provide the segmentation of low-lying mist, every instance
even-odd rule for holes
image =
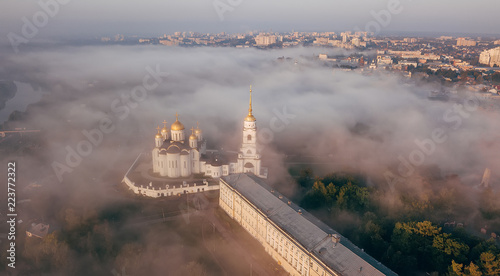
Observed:
[[[288,196],[293,196],[297,186],[290,179],[286,166],[307,160],[322,172],[349,170],[362,173],[388,193],[382,198],[398,197],[398,192],[403,190],[418,194],[422,189],[419,181],[403,181],[408,187],[393,187],[386,178],[411,179],[417,176],[422,168],[435,167],[441,177],[456,175],[467,189],[479,184],[485,168],[491,169],[491,186],[498,189],[498,173],[500,169],[499,114],[482,108],[489,102],[471,95],[461,87],[449,102],[428,100],[429,91],[440,89],[439,85],[413,81],[388,73],[347,72],[326,66],[312,57],[320,53],[339,54],[349,53],[338,50],[318,48],[298,48],[278,50],[267,50],[224,48],[187,48],[148,46],[96,46],[92,47],[63,47],[51,50],[24,52],[14,55],[6,53],[0,55],[0,79],[26,82],[46,93],[40,102],[29,106],[25,114],[5,125],[9,128],[41,129],[38,153],[25,152],[22,156],[12,154],[4,159],[19,159],[26,184],[41,183],[61,200],[72,202],[73,207],[106,203],[105,195],[112,185],[118,184],[136,156],[152,149],[157,126],[165,120],[170,124],[174,122],[176,111],[187,132],[199,122],[210,148],[237,150],[241,139],[242,122],[248,111],[249,84],[253,90],[253,114],[257,118],[258,138],[262,140],[264,162],[269,168],[269,182],[281,187]]]

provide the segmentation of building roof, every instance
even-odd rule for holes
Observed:
[[[347,239],[312,215],[304,210],[276,191],[261,179],[252,174],[233,174],[222,178],[222,180],[235,189],[271,220],[275,224],[291,236],[309,252],[314,255],[330,268],[344,276],[354,275],[367,275],[371,276],[380,275],[398,275],[370,256]],[[332,239],[332,235],[338,235],[340,242],[336,242]]]
[[[180,142],[182,141],[172,141],[168,139],[166,140],[165,140],[160,148],[160,154],[170,153],[174,154],[178,154],[179,153],[183,150],[187,150],[189,151],[191,149],[188,142],[186,141]]]

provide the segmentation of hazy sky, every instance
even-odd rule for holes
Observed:
[[[451,0],[386,0],[382,1],[364,0],[318,0],[302,1],[278,0],[274,1],[254,0],[148,0],[144,1],[114,0],[99,1],[93,0],[80,1],[72,0],[58,0],[66,5],[60,4],[59,10],[42,26],[36,37],[41,38],[59,35],[67,36],[124,34],[153,35],[183,31],[214,32],[236,32],[252,30],[296,31],[328,31],[351,30],[357,27],[362,30],[375,18],[373,14],[387,9],[388,3],[399,2],[401,13],[392,14],[388,24],[382,23],[382,32],[392,33],[407,32],[478,33],[500,34],[500,17],[498,13],[500,2],[496,0],[463,1]],[[23,25],[23,16],[33,23],[33,18],[43,10],[38,1],[18,0],[2,0],[0,4],[0,39],[5,40],[9,31],[20,35]],[[52,2],[56,0],[40,0],[40,2]],[[219,15],[214,5],[220,7]]]

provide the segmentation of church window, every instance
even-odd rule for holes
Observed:
[[[185,160],[184,164],[184,168],[187,168],[187,165]]]
[[[247,141],[251,141],[252,140],[252,136],[250,135],[247,136]]]
[[[251,154],[252,153],[250,149],[249,151],[248,149],[247,154]]]

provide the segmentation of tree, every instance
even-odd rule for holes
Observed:
[[[66,243],[58,241],[56,232],[54,232],[45,236],[41,241],[37,238],[29,238],[25,245],[25,249],[23,253],[24,257],[29,260],[32,265],[40,272],[54,272],[66,270],[70,268],[69,255],[70,250]]]
[[[480,265],[486,275],[500,275],[500,255],[496,255],[491,252],[487,251],[489,252],[483,252],[480,257]]]
[[[302,200],[301,203],[302,206],[309,209],[316,209],[324,206],[327,205],[328,198],[327,197],[327,190],[322,182],[318,180],[318,181],[314,182],[312,189],[308,191]]]
[[[451,234],[443,233],[444,234],[439,234],[434,237],[433,242],[433,247],[439,251],[446,254],[454,257],[454,260],[460,259],[459,261],[466,261],[466,255],[469,251],[469,247],[466,244],[462,243],[455,239],[451,238]]]
[[[340,188],[338,195],[336,197],[337,201],[336,204],[338,208],[343,209],[347,209],[351,211],[360,211],[364,209],[364,208],[368,206],[369,198],[369,193],[367,188],[358,187],[349,182],[348,184]]]
[[[453,260],[452,259],[452,264],[449,269],[449,275],[452,276],[478,276],[482,276],[483,275],[479,269],[479,267],[472,262],[471,262],[469,266],[465,266],[465,269],[463,264],[457,263]]]

